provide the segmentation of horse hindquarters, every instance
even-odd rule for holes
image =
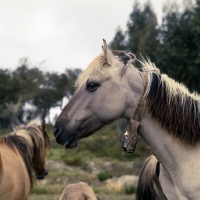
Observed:
[[[151,155],[145,162],[140,173],[138,183],[136,198],[136,200],[167,200],[162,190],[159,180],[159,176],[160,170],[159,171],[160,165],[160,164],[156,158],[154,157],[156,156]]]

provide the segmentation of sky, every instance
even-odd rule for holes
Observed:
[[[0,0],[0,69],[7,69],[14,70],[19,64],[20,58],[28,58],[32,67],[37,66],[43,71],[61,73],[65,72],[65,68],[78,68],[85,69],[92,60],[102,52],[102,38],[106,39],[107,43],[111,43],[119,26],[124,32],[130,15],[133,10],[134,0]],[[162,9],[163,5],[170,2],[174,2],[174,0],[151,0],[153,8],[158,17],[158,22],[161,23]],[[55,108],[50,110],[50,114],[51,122],[54,123],[54,117],[60,113],[60,108]],[[147,0],[139,0],[142,5]],[[188,0],[175,0],[179,3],[183,1],[190,1]],[[68,102],[66,101],[64,105]]]
[[[133,10],[134,0],[16,0],[0,0],[0,69],[15,69],[19,64],[20,58],[28,58],[31,65],[40,67],[44,71],[63,73],[66,68],[79,68],[84,69],[95,57],[101,53],[102,38],[106,39],[107,43],[111,42],[115,34],[118,27],[125,31],[128,20],[130,15]],[[162,11],[163,3],[166,3],[166,0],[151,0],[155,12],[161,22]],[[145,0],[138,1],[143,4]]]

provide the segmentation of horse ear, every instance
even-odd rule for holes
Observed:
[[[116,59],[116,57],[115,56],[109,48],[105,40],[103,38],[103,47],[102,45],[103,52],[106,58],[108,64],[111,65],[113,64]]]
[[[45,120],[44,120],[41,125],[42,131],[45,132]]]

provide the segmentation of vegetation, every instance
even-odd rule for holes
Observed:
[[[124,49],[129,50],[135,54],[139,59],[141,55],[149,57],[163,73],[165,73],[176,80],[185,84],[190,90],[194,90],[200,92],[200,81],[199,83],[200,68],[200,0],[196,0],[195,5],[191,4],[191,1],[185,1],[184,7],[181,11],[179,6],[174,3],[166,5],[164,11],[164,16],[160,25],[157,22],[157,17],[152,8],[150,1],[142,7],[137,1],[134,5],[133,10],[127,24],[127,30],[123,31],[119,28],[118,28],[114,37],[110,44],[111,48],[116,49]]]
[[[105,171],[101,172],[97,174],[98,178],[100,181],[104,181],[108,179],[113,177],[112,172],[108,171]]]
[[[26,122],[34,118],[38,117],[42,120],[49,116],[50,108],[53,108],[57,106],[62,107],[62,102],[64,97],[70,98],[74,92],[74,83],[77,77],[81,71],[80,69],[67,69],[65,73],[60,74],[54,73],[46,73],[42,72],[39,68],[33,66],[29,63],[27,59],[21,59],[18,67],[14,71],[6,70],[0,70],[0,88],[1,92],[0,97],[0,129],[12,127],[13,125]]]
[[[124,189],[125,189],[125,194],[135,194],[137,190],[137,188],[135,186],[131,185],[126,185]]]

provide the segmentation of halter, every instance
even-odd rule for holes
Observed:
[[[148,84],[148,74],[145,72],[139,72],[139,73],[142,78],[144,86],[142,94],[138,103],[133,114],[133,116],[132,118],[128,120],[128,123],[126,131],[122,139],[121,145],[121,149],[122,148],[129,153],[133,153],[135,150],[137,142],[138,136],[138,129],[140,125],[142,119],[144,115],[146,108],[145,104],[146,104],[145,98],[145,94]]]

